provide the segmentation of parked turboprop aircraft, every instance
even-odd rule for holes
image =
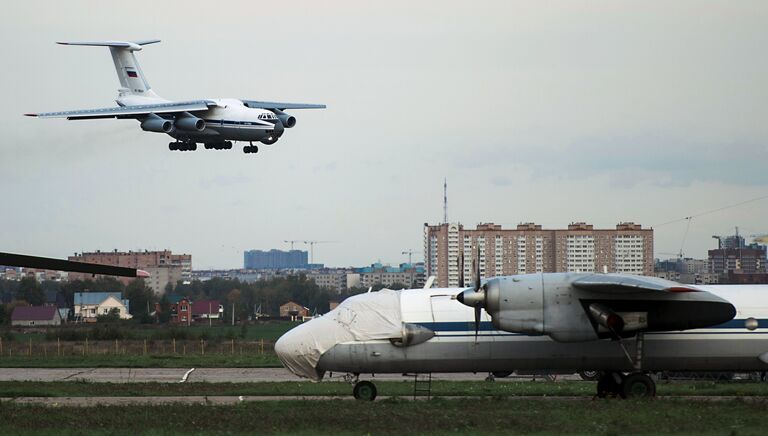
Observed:
[[[203,143],[206,149],[232,149],[232,141],[244,141],[250,144],[243,148],[244,153],[258,153],[258,146],[253,143],[258,142],[270,145],[275,143],[283,134],[286,128],[293,128],[296,123],[295,117],[284,112],[289,109],[303,109],[326,108],[321,104],[288,103],[233,99],[210,99],[174,102],[159,97],[151,88],[134,54],[145,45],[156,43],[161,40],[140,40],[136,41],[102,41],[58,42],[63,45],[98,46],[109,47],[121,87],[116,101],[119,106],[108,108],[24,114],[42,118],[66,118],[70,120],[81,120],[105,118],[136,119],[143,130],[167,134],[177,140],[169,144],[169,150],[192,151],[197,150],[197,143]]]
[[[731,286],[691,286],[651,277],[615,274],[571,273],[541,273],[492,278],[469,289],[384,290],[350,297],[329,313],[298,326],[282,336],[275,345],[277,355],[286,367],[299,376],[320,381],[326,371],[349,373],[356,378],[362,373],[503,372],[514,370],[597,370],[605,372],[597,386],[599,396],[614,395],[626,397],[655,395],[655,384],[647,373],[658,371],[767,371],[768,364],[768,286],[735,285]],[[373,400],[377,392],[371,381],[357,381],[353,392],[356,398]]]

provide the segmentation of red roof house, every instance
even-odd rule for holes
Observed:
[[[11,316],[11,322],[13,326],[39,326],[60,325],[62,321],[58,310],[56,306],[16,306]]]

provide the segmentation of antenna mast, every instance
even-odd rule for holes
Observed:
[[[443,206],[444,212],[444,218],[443,223],[448,223],[447,212],[447,178],[444,178],[444,202]]]

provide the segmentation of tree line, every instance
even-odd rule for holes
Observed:
[[[193,300],[219,300],[224,307],[224,316],[227,321],[231,320],[233,304],[235,319],[240,320],[250,319],[258,307],[263,314],[278,315],[280,305],[292,301],[307,307],[311,313],[327,313],[331,301],[341,301],[351,295],[367,292],[367,288],[358,287],[339,292],[318,286],[314,281],[302,274],[253,282],[216,278],[205,281],[194,281],[188,284],[180,282],[168,285],[163,296],[155,295],[143,279],[136,279],[125,285],[117,279],[110,277],[64,282],[47,281],[39,282],[32,278],[26,277],[18,281],[0,280],[0,296],[4,299],[0,305],[0,323],[9,323],[13,306],[21,304],[41,305],[46,303],[46,293],[55,293],[66,307],[74,307],[74,293],[79,292],[121,292],[124,298],[130,300],[129,311],[136,322],[148,323],[168,320],[169,297],[173,295],[187,297]],[[154,317],[156,302],[162,309]],[[396,290],[405,287],[397,284],[389,287]],[[374,285],[373,290],[381,289],[383,285]]]

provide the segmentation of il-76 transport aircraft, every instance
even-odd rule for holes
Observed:
[[[289,103],[234,99],[206,99],[174,102],[159,97],[151,88],[134,54],[145,45],[156,43],[161,40],[140,40],[136,41],[101,41],[57,42],[63,45],[100,46],[109,47],[121,87],[116,102],[119,107],[55,112],[31,113],[24,115],[45,118],[66,118],[70,120],[84,120],[104,118],[135,119],[139,121],[142,130],[167,134],[177,140],[169,144],[169,149],[179,151],[195,151],[198,143],[204,144],[205,149],[232,149],[232,141],[241,141],[249,143],[242,149],[246,153],[258,153],[258,146],[253,142],[259,142],[269,145],[274,144],[283,134],[285,129],[295,127],[296,118],[283,111],[291,109],[315,109],[326,108],[321,104]]]
[[[540,273],[492,278],[469,289],[427,289],[371,292],[351,297],[327,314],[296,327],[282,336],[275,345],[276,354],[287,368],[302,377],[320,381],[326,371],[349,373],[356,379],[362,373],[505,372],[515,370],[575,371],[594,370],[604,373],[597,385],[597,396],[643,397],[655,395],[655,383],[647,374],[656,371],[768,371],[768,286],[754,285],[692,286],[651,277],[616,274],[573,273]],[[357,381],[353,392],[356,398],[372,400],[376,394],[375,386],[369,381]]]

